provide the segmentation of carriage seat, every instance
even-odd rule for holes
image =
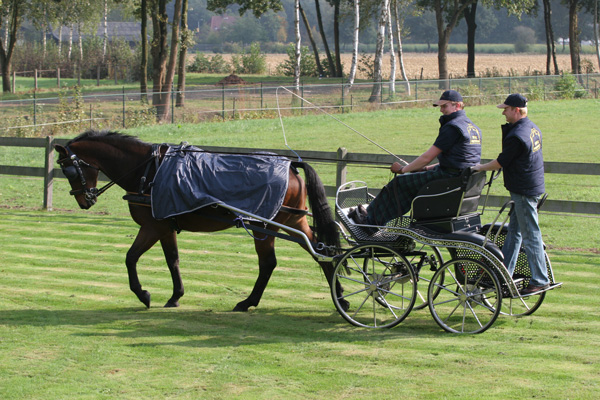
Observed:
[[[458,230],[474,230],[481,225],[480,217],[477,211],[482,190],[486,182],[486,172],[474,172],[468,167],[459,176],[447,179],[441,179],[429,182],[421,188],[413,200],[411,210],[411,217],[414,225],[422,225],[439,232],[454,232]]]

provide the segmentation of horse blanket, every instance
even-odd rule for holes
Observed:
[[[226,204],[270,220],[275,217],[282,205],[288,187],[289,171],[291,161],[287,158],[268,153],[258,153],[250,155],[235,155],[210,153],[186,144],[169,147],[158,169],[152,187],[151,196],[152,212],[155,219],[163,219],[194,211],[207,206],[218,204]]]

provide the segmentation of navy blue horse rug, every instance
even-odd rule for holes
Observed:
[[[163,219],[194,211],[207,206],[218,204],[226,204],[252,214],[271,220],[281,208],[288,187],[289,171],[291,161],[287,158],[266,153],[249,155],[219,154],[205,152],[198,148],[187,145],[169,147],[155,177],[151,193],[152,212],[155,219]]]

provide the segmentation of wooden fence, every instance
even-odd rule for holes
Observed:
[[[58,178],[65,178],[60,168],[56,168],[54,145],[59,144],[65,145],[68,139],[56,139],[49,136],[45,138],[18,138],[0,137],[0,146],[45,148],[44,161],[44,167],[5,166],[0,164],[0,175],[9,175],[39,177],[43,177],[43,207],[48,210],[52,210],[52,201],[53,179]],[[326,186],[327,196],[335,197],[336,188],[346,182],[346,173],[348,165],[381,166],[388,166],[396,160],[392,155],[357,153],[349,153],[343,147],[336,152],[312,151],[302,151],[303,160],[336,164],[336,186]],[[550,199],[544,204],[544,211],[548,212],[582,214],[591,214],[600,215],[600,202],[587,202]],[[583,163],[545,162],[545,173],[550,174],[585,175],[600,175],[600,164]],[[201,146],[205,151],[229,153],[250,153],[265,150],[261,149]],[[509,200],[508,196],[495,196],[489,195],[487,205],[493,207],[499,207]],[[268,150],[292,158],[297,158],[296,154],[289,150]],[[402,160],[412,161],[417,156],[401,155]],[[107,181],[105,176],[101,175],[98,180]],[[378,190],[371,190],[375,195]]]

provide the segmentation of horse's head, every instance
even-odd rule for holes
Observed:
[[[58,161],[64,175],[69,181],[71,188],[70,194],[74,196],[81,209],[88,209],[96,203],[98,194],[97,184],[99,171],[98,168],[79,158],[72,149],[68,146],[55,145],[55,149],[60,155]]]

